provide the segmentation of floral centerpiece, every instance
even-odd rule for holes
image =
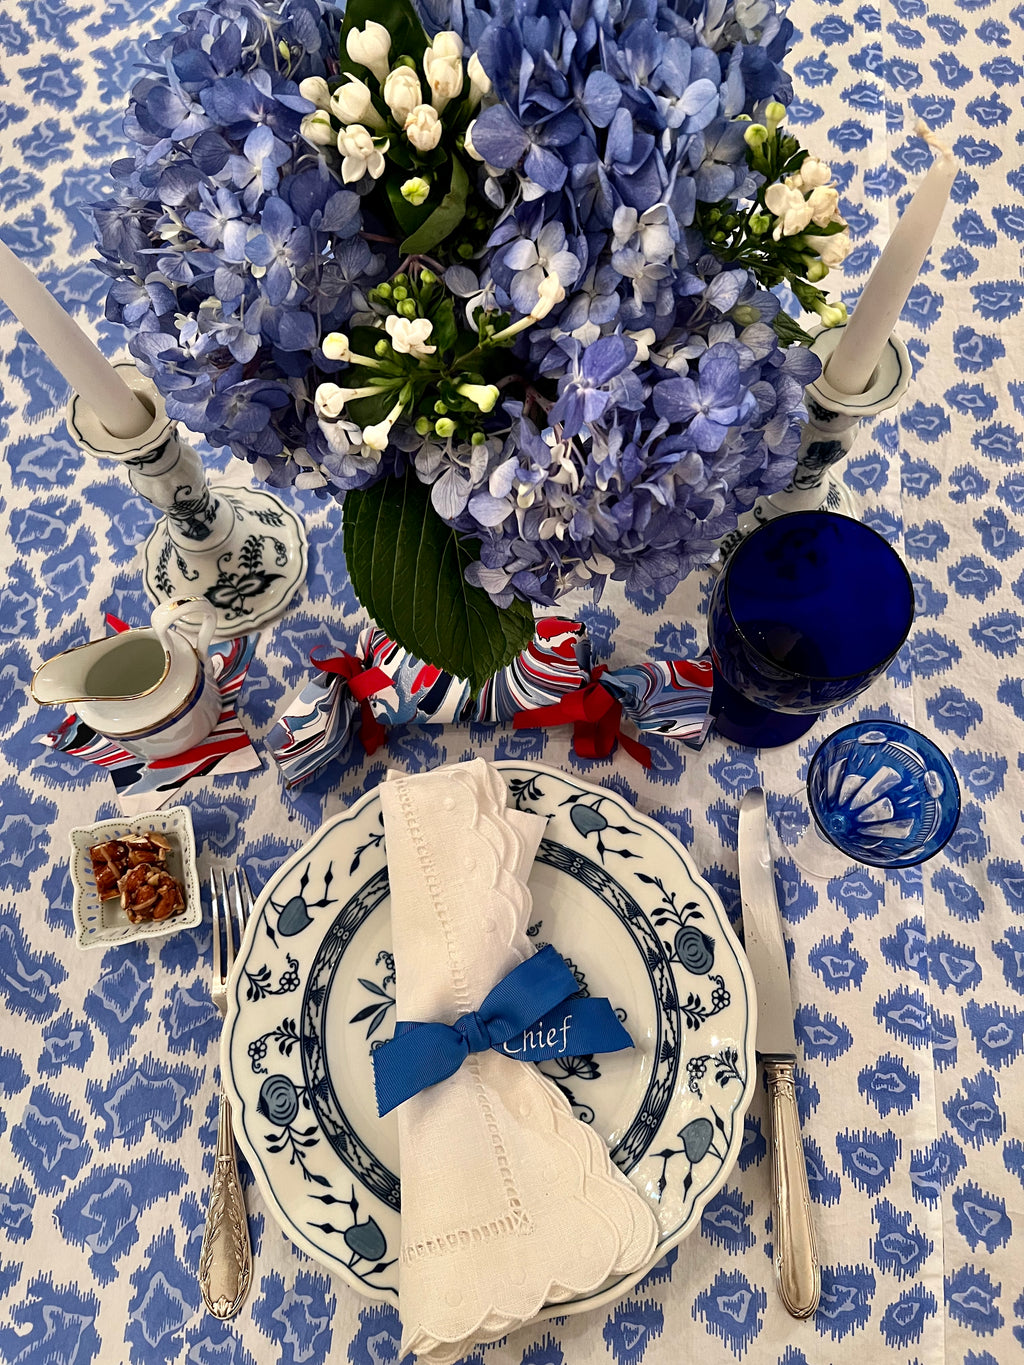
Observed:
[[[715,555],[717,542],[757,497],[786,485],[796,459],[805,385],[819,373],[804,332],[780,306],[779,285],[829,325],[846,316],[817,286],[850,247],[830,171],[783,129],[790,84],[781,64],[793,29],[772,0],[421,0],[350,0],[344,13],[313,0],[210,0],[146,47],[147,71],[133,89],[126,124],[135,154],[112,167],[121,189],[94,211],[109,287],[108,315],[129,327],[131,352],[165,397],[169,414],[252,463],[260,478],[344,499],[344,550],[355,591],[372,617],[415,655],[479,683],[526,645],[532,633],[532,604],[552,605],[566,589],[616,580],[665,592]]]

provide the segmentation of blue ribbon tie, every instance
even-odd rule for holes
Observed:
[[[634,1045],[606,998],[571,998],[580,989],[572,971],[554,948],[548,945],[508,973],[487,995],[477,1011],[460,1016],[453,1025],[400,1021],[391,1040],[372,1052],[378,1113],[382,1117],[416,1093],[453,1075],[468,1055],[492,1049],[520,1061],[539,1061],[558,1056],[578,1056],[622,1050]]]

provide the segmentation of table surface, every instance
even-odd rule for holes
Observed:
[[[900,323],[916,372],[902,409],[866,429],[843,474],[864,519],[898,544],[914,575],[919,613],[908,644],[887,677],[841,715],[894,714],[934,736],[953,759],[965,797],[958,834],[933,862],[896,876],[852,866],[829,880],[804,875],[788,856],[779,862],[802,1054],[799,1093],[823,1272],[821,1308],[811,1323],[789,1320],[773,1290],[763,1096],[751,1105],[742,1157],[692,1236],[619,1305],[525,1330],[471,1358],[497,1365],[673,1365],[676,1361],[887,1362],[1005,1365],[1024,1345],[1024,879],[1020,761],[1024,574],[1024,393],[1013,327],[1021,306],[1023,11],[983,0],[843,5],[797,0],[793,126],[838,172],[857,248],[847,263],[843,297],[852,303],[924,161],[912,120],[924,114],[963,160],[949,214]],[[358,1364],[394,1361],[400,1328],[393,1308],[364,1301],[291,1246],[248,1185],[256,1270],[252,1294],[238,1319],[224,1326],[202,1312],[195,1275],[214,1146],[219,1021],[208,994],[209,924],[152,946],[79,954],[71,936],[67,830],[117,812],[107,777],[37,744],[52,719],[29,700],[27,682],[40,659],[102,630],[104,609],[138,625],[147,619],[138,555],[153,518],[115,466],[86,464],[63,429],[63,381],[0,310],[0,563],[7,578],[0,615],[0,998],[0,1359],[21,1363]],[[140,43],[183,5],[0,0],[0,230],[112,355],[124,341],[102,318],[104,279],[92,265],[86,203],[103,189]],[[285,797],[273,768],[188,789],[203,861],[241,862],[258,884],[324,820],[381,779],[386,763],[411,771],[474,753],[543,760],[611,785],[676,832],[734,915],[737,911],[736,802],[759,781],[789,834],[801,821],[798,770],[838,718],[830,715],[797,747],[756,755],[713,741],[697,756],[663,741],[649,776],[622,754],[602,764],[576,762],[560,734],[498,732],[485,744],[456,729],[395,732],[386,751],[321,775],[296,798]],[[303,496],[312,562],[304,591],[281,622],[263,632],[240,706],[258,748],[316,644],[351,647],[363,622],[338,554],[340,510]],[[581,607],[601,659],[697,653],[710,576],[697,575],[664,604],[619,596]],[[209,454],[214,477],[247,483],[248,470]]]

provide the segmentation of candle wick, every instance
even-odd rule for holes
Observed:
[[[932,149],[936,153],[948,160],[953,160],[954,156],[952,149],[937,136],[923,119],[918,119],[914,128],[915,134],[924,140]]]

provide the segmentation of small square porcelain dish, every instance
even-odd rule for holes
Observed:
[[[161,938],[177,931],[199,925],[203,916],[191,811],[184,807],[175,807],[130,818],[110,819],[71,830],[71,875],[74,888],[73,910],[77,932],[76,944],[80,949],[108,948],[132,941]],[[171,845],[167,858],[167,870],[183,887],[185,908],[166,920],[131,924],[118,898],[100,900],[89,851],[94,846],[130,835],[142,835],[152,832],[163,835]]]

